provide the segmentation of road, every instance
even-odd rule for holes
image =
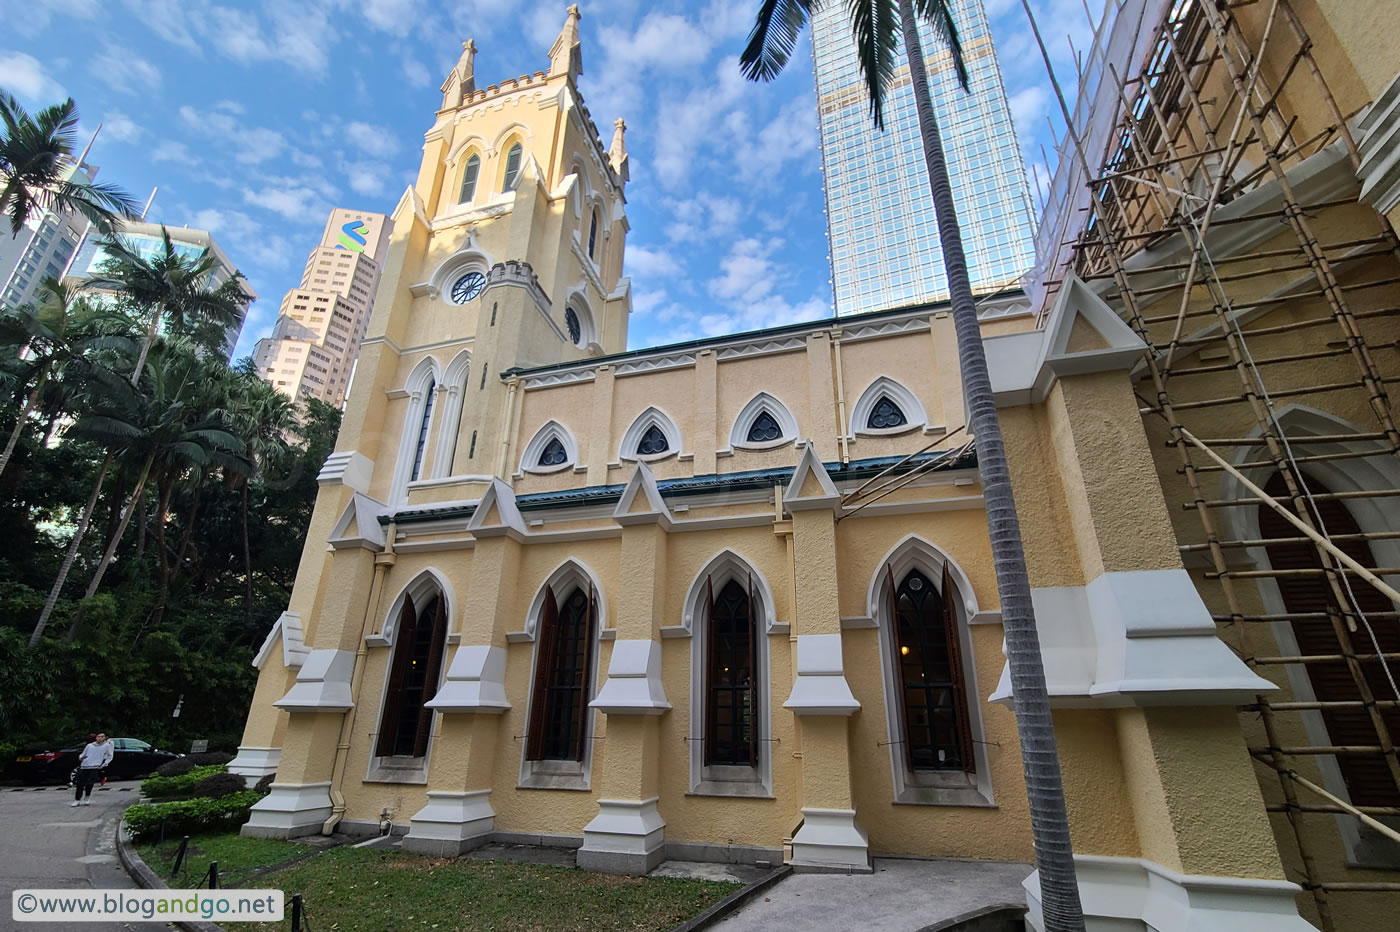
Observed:
[[[136,887],[119,863],[115,848],[115,829],[122,810],[137,799],[139,782],[111,783],[92,792],[92,806],[72,808],[73,791],[66,787],[19,788],[0,786],[0,894],[0,930],[19,932],[118,932],[164,928],[164,923],[17,923],[12,920],[12,892],[18,888],[116,889]]]

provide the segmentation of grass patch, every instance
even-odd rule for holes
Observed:
[[[211,861],[218,861],[221,874],[229,885],[260,886],[241,880],[253,869],[281,864],[314,851],[311,846],[280,840],[242,837],[236,834],[220,834],[191,836],[180,878],[168,878],[179,844],[179,838],[162,842],[140,842],[133,846],[143,860],[160,878],[172,887],[196,886],[202,881]]]
[[[562,867],[501,861],[428,858],[396,851],[341,847],[320,850],[312,856],[270,873],[247,875],[250,866],[283,864],[314,849],[284,841],[242,838],[235,835],[213,835],[191,838],[190,883],[198,883],[210,860],[218,860],[222,871],[244,871],[226,878],[227,887],[280,888],[285,892],[289,919],[292,894],[302,893],[312,928],[346,931],[469,930],[476,932],[562,932],[566,930],[598,930],[602,932],[667,929],[694,916],[737,889],[736,884],[688,879],[618,877]],[[159,846],[144,844],[136,847],[153,870],[167,875],[177,842]],[[278,924],[239,924],[239,929],[287,929],[288,921]]]

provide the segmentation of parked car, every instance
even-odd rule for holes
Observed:
[[[77,766],[78,757],[86,743],[80,742],[57,750],[45,749],[24,751],[15,756],[13,774],[30,785],[64,783]],[[144,777],[166,762],[182,755],[155,748],[150,743],[134,738],[110,738],[113,748],[113,760],[105,771],[105,776],[112,781]]]

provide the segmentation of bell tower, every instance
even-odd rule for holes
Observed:
[[[513,368],[539,366],[625,350],[630,306],[630,281],[621,275],[627,227],[625,189],[628,173],[624,122],[616,120],[610,144],[605,145],[576,85],[582,70],[578,7],[574,4],[549,52],[546,68],[481,87],[474,73],[477,45],[469,38],[441,86],[442,104],[425,136],[420,172],[395,209],[389,257],[356,377],[376,386],[376,393],[351,398],[345,429],[381,422],[386,435],[396,431],[393,403],[377,418],[372,412],[386,394],[404,393],[426,412],[427,398],[412,398],[429,384],[427,378],[412,379],[423,365],[432,370],[433,403],[450,407],[459,426],[454,442],[436,443],[430,451],[401,437],[392,489],[379,486],[394,450],[378,450],[374,497],[389,503],[404,502],[404,478],[509,475],[498,454],[508,392],[499,374]]]

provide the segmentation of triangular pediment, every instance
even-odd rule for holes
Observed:
[[[1047,322],[1044,349],[1044,360],[1056,360],[1088,354],[1139,354],[1146,349],[1146,344],[1105,302],[1076,275],[1067,271]]]
[[[360,547],[378,552],[383,550],[385,543],[385,532],[378,519],[389,510],[383,504],[356,491],[326,540],[333,549]]]
[[[840,504],[840,495],[810,440],[806,444],[784,495],[784,502],[790,509],[819,508],[833,508]]]
[[[500,478],[493,478],[467,525],[467,530],[477,537],[502,536],[524,537],[526,531],[524,521],[519,511],[512,488]]]
[[[662,497],[651,469],[645,463],[639,462],[623,491],[613,514],[613,520],[622,525],[657,522],[668,528],[671,523],[671,512]]]

